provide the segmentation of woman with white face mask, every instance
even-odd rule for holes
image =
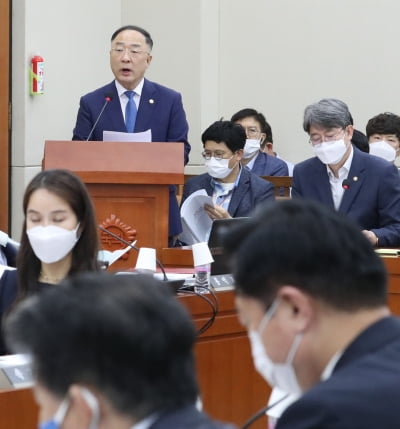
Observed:
[[[96,271],[100,269],[97,261],[98,249],[98,239],[97,226],[93,206],[85,186],[78,176],[69,171],[56,169],[43,171],[34,177],[26,189],[23,200],[24,221],[19,251],[17,257],[17,270],[4,272],[0,280],[0,317],[11,310],[16,303],[28,296],[42,291],[57,284],[70,274],[87,271]],[[6,351],[0,337],[0,355]]]

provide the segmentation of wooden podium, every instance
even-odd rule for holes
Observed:
[[[184,183],[183,144],[162,142],[136,143],[124,142],[70,141],[46,141],[42,169],[62,168],[70,170],[79,175],[86,185],[95,207],[98,224],[130,242],[137,238],[139,247],[149,247],[156,248],[158,252],[168,244],[169,185]],[[103,231],[100,235],[103,250],[115,250],[126,246]],[[114,264],[113,268],[132,268],[136,261],[136,252],[130,251]]]

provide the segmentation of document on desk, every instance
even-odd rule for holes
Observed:
[[[108,142],[152,142],[152,135],[151,128],[143,132],[133,133],[120,132],[110,131],[103,131],[103,141]]]
[[[131,243],[131,246],[128,246],[122,249],[118,249],[114,251],[102,250],[99,251],[98,256],[98,260],[104,262],[108,263],[108,266],[110,266],[120,258],[128,251],[132,249],[132,246],[135,246],[136,242],[136,240]]]
[[[200,242],[206,242],[208,239],[212,224],[212,220],[208,215],[204,208],[205,204],[213,205],[212,198],[207,193],[204,188],[191,194],[183,203],[181,209],[181,217],[183,233],[179,236],[181,241],[189,245]]]

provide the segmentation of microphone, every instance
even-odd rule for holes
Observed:
[[[91,129],[89,134],[85,141],[89,141],[91,136],[92,136],[93,132],[101,117],[105,109],[108,104],[113,98],[113,93],[112,93],[109,92],[104,94],[105,98],[105,101],[103,106],[92,128]]]
[[[98,228],[102,231],[110,235],[114,238],[118,240],[122,243],[132,248],[138,252],[139,252],[140,249],[124,239],[116,234],[99,225],[98,224]],[[156,263],[159,267],[163,275],[163,281],[167,281],[170,282],[170,281],[167,277],[164,267],[158,259],[156,257]]]
[[[277,405],[284,400],[290,395],[288,394],[287,394],[277,400],[273,403],[264,407],[247,420],[243,426],[242,425],[240,429],[246,429],[250,427],[256,420],[265,415],[265,413]]]
[[[344,179],[342,183],[342,187],[344,190],[348,190],[350,187],[351,182],[347,179]]]

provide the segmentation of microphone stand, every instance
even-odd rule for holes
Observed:
[[[98,224],[98,228],[102,231],[110,235],[125,245],[130,247],[138,252],[139,252],[139,248],[133,245],[129,242],[122,238],[116,234],[99,225]],[[170,282],[166,274],[164,266],[162,265],[160,261],[156,258],[156,263],[160,269],[163,275],[163,281],[168,282]]]

